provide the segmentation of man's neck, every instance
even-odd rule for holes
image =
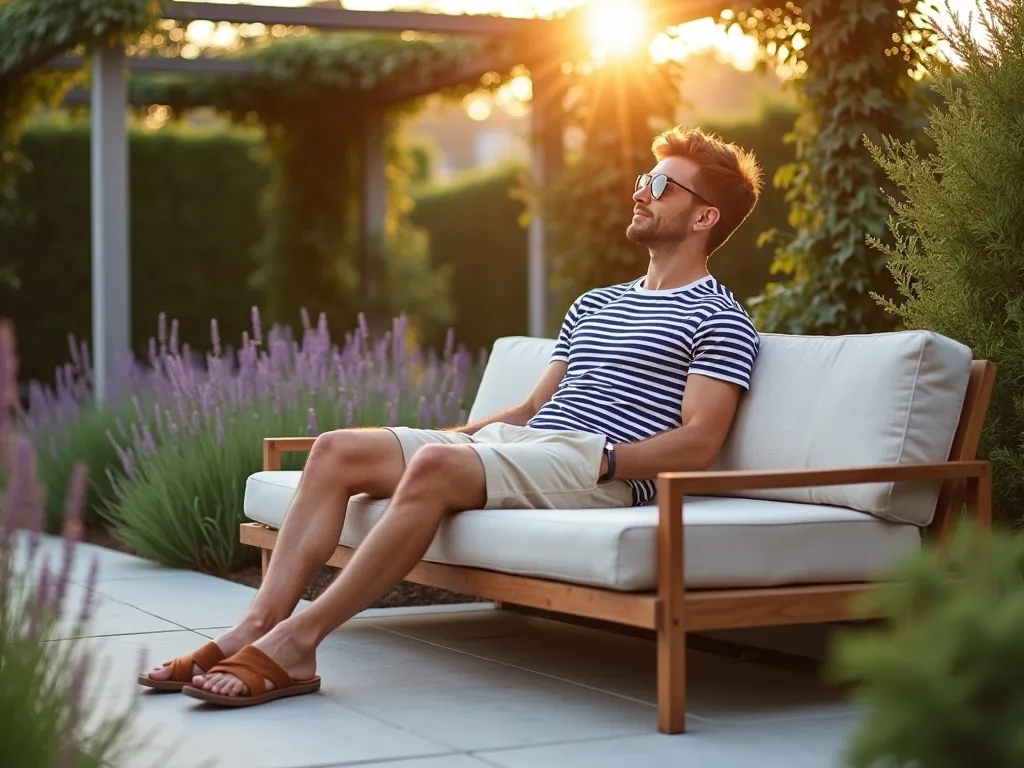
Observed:
[[[643,285],[646,290],[669,290],[687,285],[709,275],[706,256],[696,252],[691,253],[679,252],[668,255],[651,251],[651,261]]]

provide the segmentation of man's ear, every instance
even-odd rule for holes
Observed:
[[[703,209],[695,224],[694,229],[698,231],[710,229],[716,225],[720,219],[720,211],[714,207],[710,207]]]

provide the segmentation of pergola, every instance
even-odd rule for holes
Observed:
[[[164,19],[297,26],[323,30],[414,32],[498,37],[511,43],[507,59],[476,61],[431,84],[406,83],[389,92],[381,108],[457,85],[478,83],[487,72],[509,70],[518,65],[528,67],[533,85],[531,120],[531,167],[535,184],[542,186],[563,163],[562,97],[564,86],[561,64],[564,47],[581,36],[582,18],[579,9],[553,19],[515,18],[490,15],[452,15],[413,11],[357,11],[335,6],[282,7],[179,0],[165,4],[162,15]],[[243,76],[252,71],[250,61],[209,57],[193,59],[129,56],[119,49],[96,49],[92,55],[91,117],[92,237],[92,339],[95,399],[101,405],[124,357],[130,352],[128,140],[126,134],[127,72],[161,72],[218,76]],[[366,135],[362,227],[366,236],[383,233],[386,202],[383,108]],[[532,216],[528,238],[528,294],[527,333],[538,337],[546,333],[548,309],[544,221],[540,215]],[[718,14],[729,4],[723,0],[652,0],[651,27],[659,29]],[[68,54],[49,63],[50,68],[80,68],[84,61]]]

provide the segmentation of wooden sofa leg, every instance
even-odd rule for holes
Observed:
[[[660,733],[676,734],[685,732],[686,692],[685,655],[686,651],[684,555],[684,523],[683,519],[684,497],[681,484],[669,478],[660,477],[658,483],[659,525],[658,529],[657,650],[658,723]]]
[[[685,732],[686,709],[685,634],[681,621],[672,621],[666,611],[657,633],[657,676],[658,698],[658,721],[659,731],[666,734],[677,734]]]
[[[261,549],[261,581],[265,580],[269,567],[272,550],[263,548],[265,549]]]

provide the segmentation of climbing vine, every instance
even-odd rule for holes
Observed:
[[[867,246],[866,237],[885,238],[890,210],[885,195],[886,177],[865,148],[864,137],[879,143],[881,135],[912,138],[923,118],[924,92],[910,72],[921,72],[923,62],[934,55],[938,36],[922,12],[934,11],[934,3],[915,0],[817,0],[805,3],[727,13],[723,21],[755,37],[771,62],[792,69],[801,112],[791,137],[795,143],[796,161],[778,170],[774,183],[787,190],[793,238],[781,243],[774,232],[765,233],[762,240],[777,245],[772,272],[785,277],[749,302],[756,322],[763,331],[828,334],[873,331],[891,327],[892,320],[880,310],[870,293],[892,294],[893,289],[884,254]]]
[[[26,125],[41,105],[57,103],[80,77],[82,73],[39,69],[41,65],[65,51],[79,47],[85,51],[99,45],[121,42],[135,38],[152,22],[159,6],[157,0],[63,0],[59,3],[42,0],[0,0],[0,142],[0,223],[9,223],[17,213],[16,178],[27,167],[18,149],[18,139]],[[13,270],[0,259],[0,280],[17,285]]]

